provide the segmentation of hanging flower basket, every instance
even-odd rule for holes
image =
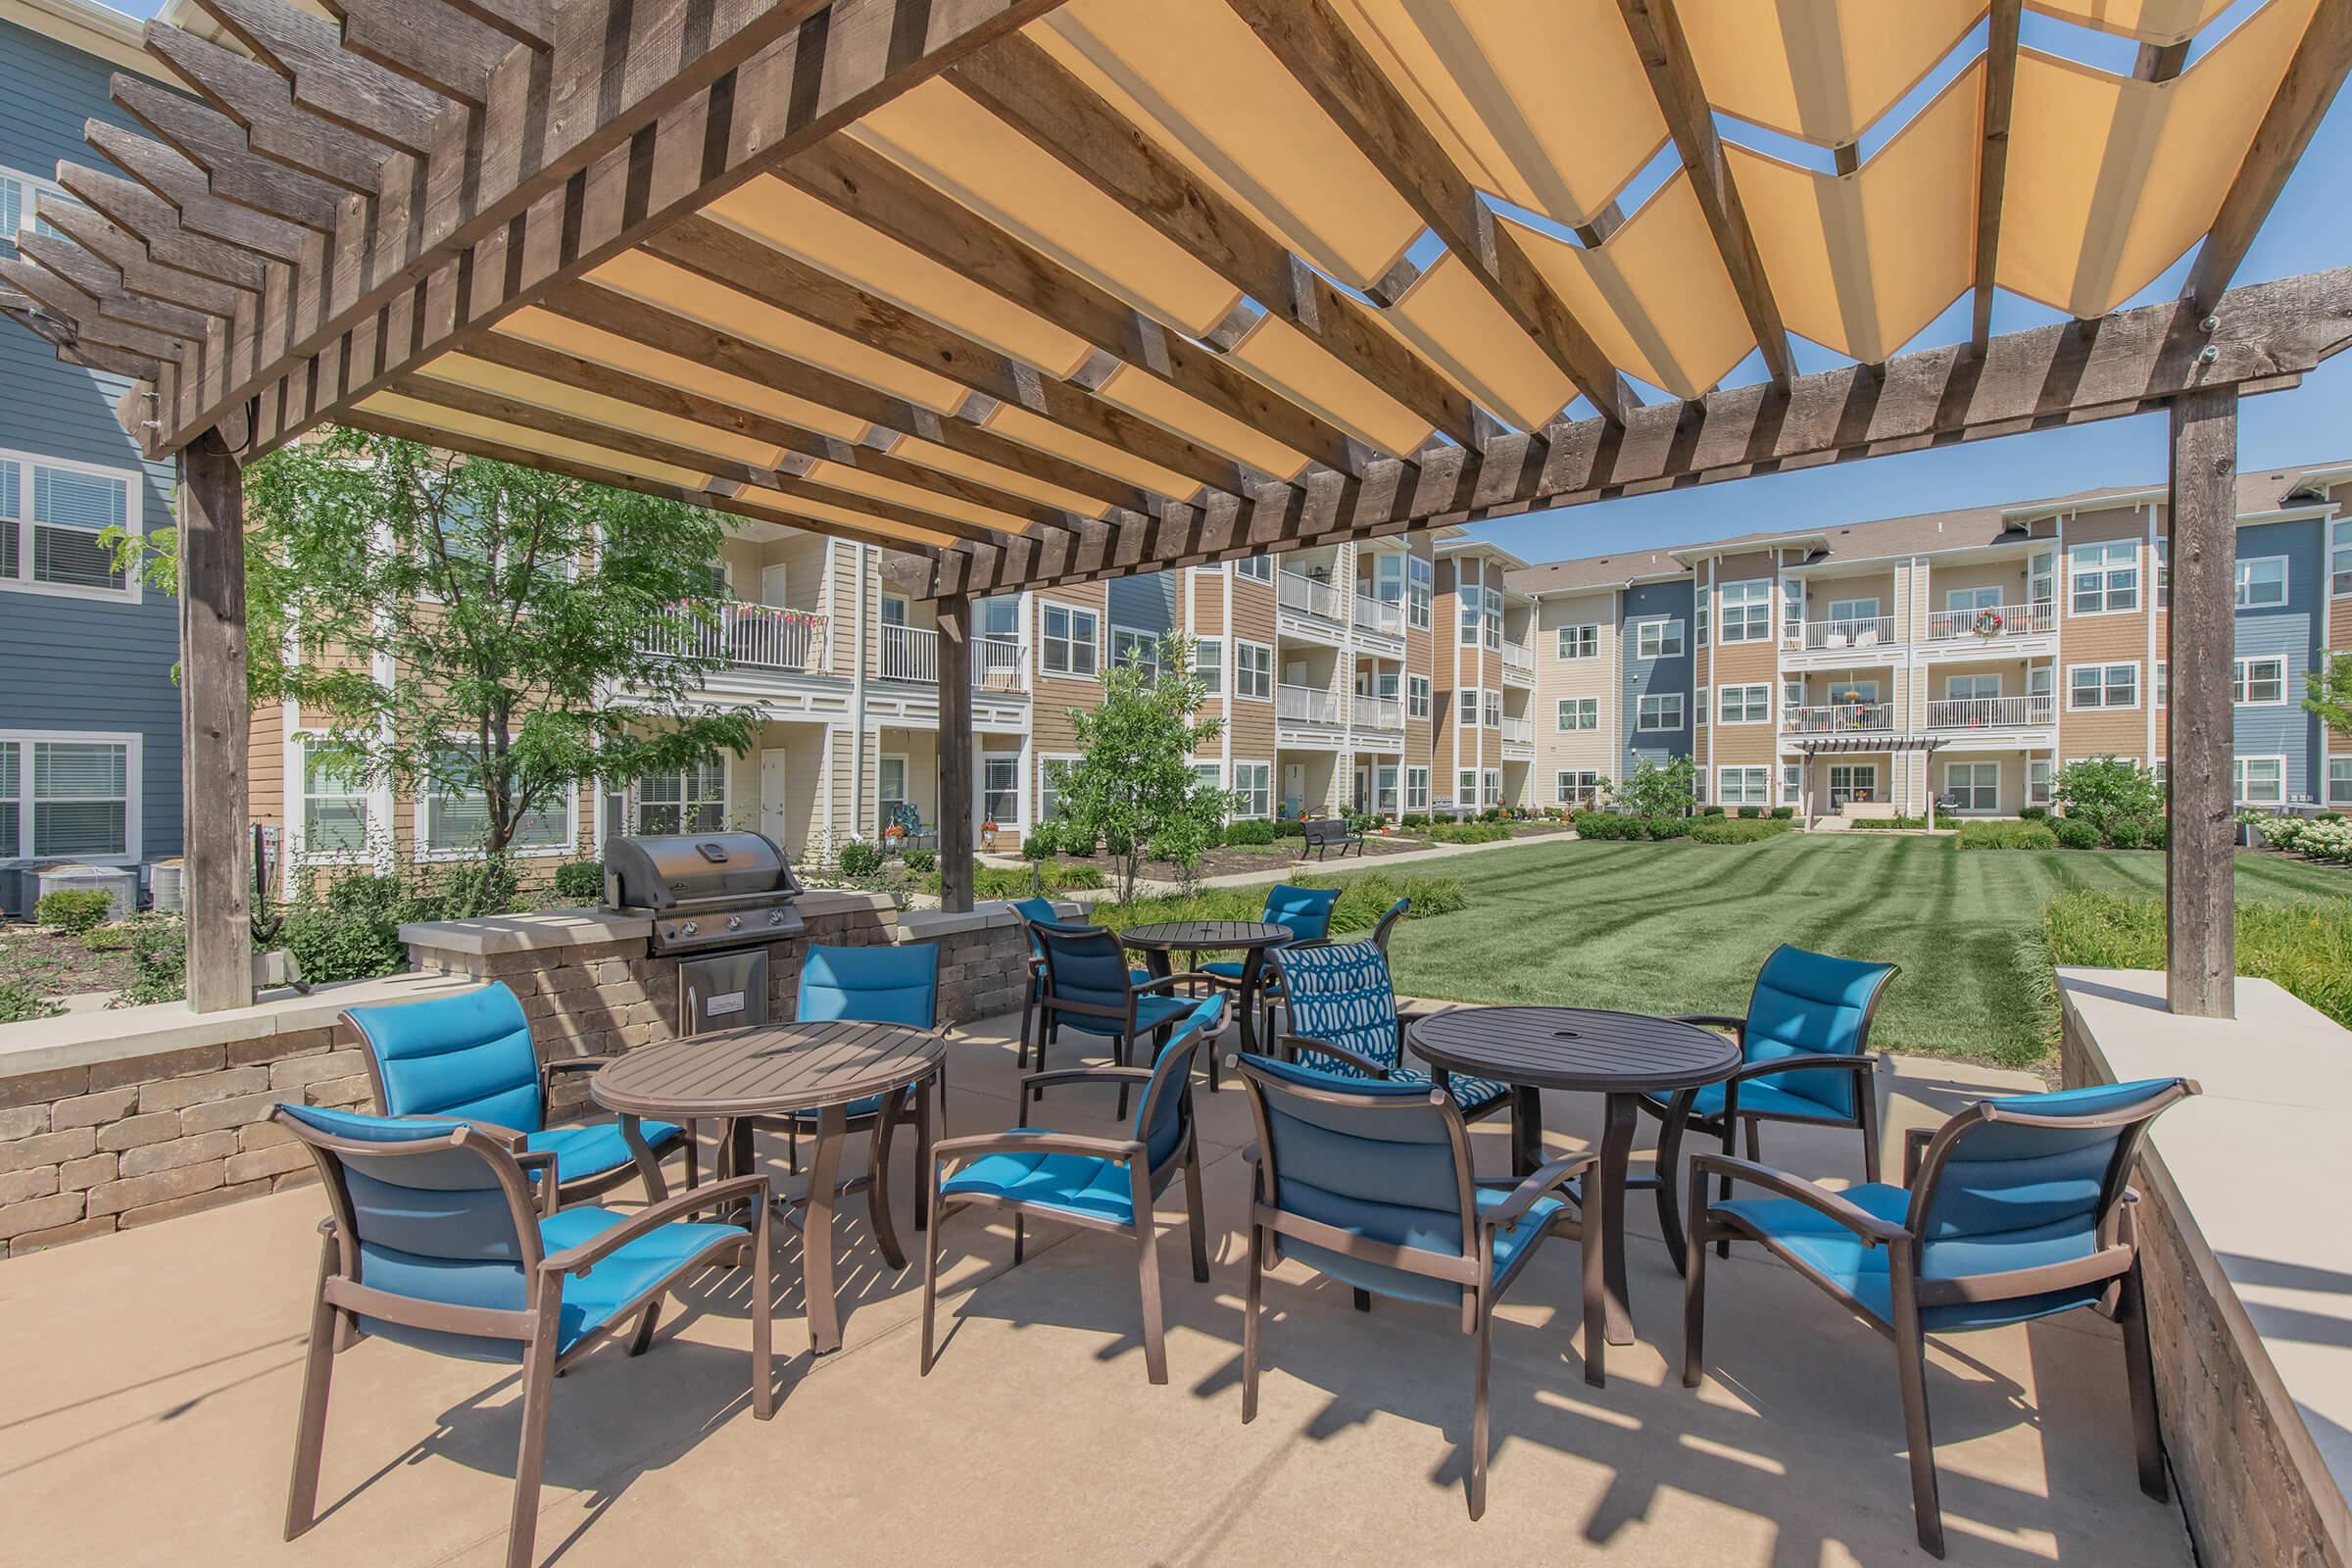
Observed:
[[[1989,639],[1997,635],[2004,629],[2005,621],[1997,609],[1987,608],[1980,612],[1973,623],[1973,631],[1982,638]]]

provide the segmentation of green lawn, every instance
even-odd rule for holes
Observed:
[[[1402,924],[1392,944],[1399,989],[1411,995],[1468,1001],[1576,1004],[1653,1011],[1742,1011],[1755,969],[1778,942],[1901,965],[1873,1031],[1881,1048],[1977,1057],[2020,1066],[2039,1062],[2047,1054],[2049,964],[2039,946],[2040,911],[2053,895],[2077,888],[2162,895],[2165,858],[2157,852],[1958,852],[1949,839],[1859,834],[1790,835],[1753,846],[1597,842],[1499,850],[1445,861],[1442,872],[1464,883],[1472,906],[1461,913]],[[2267,855],[2239,857],[2240,901],[2352,897],[2352,873]]]

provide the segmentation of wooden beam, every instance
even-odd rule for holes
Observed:
[[[345,50],[443,96],[478,110],[487,106],[496,68],[511,50],[523,46],[544,54],[549,46],[524,44],[459,8],[431,0],[324,0],[326,7],[342,21],[341,44]]]
[[[2227,384],[2187,392],[2172,403],[2168,511],[2172,545],[2167,641],[2171,684],[2167,719],[2169,823],[2166,850],[2168,1004],[2176,1013],[2224,1018],[2234,1016],[2234,815],[2232,787],[2237,422],[2237,389]]]
[[[16,235],[18,252],[97,300],[102,316],[192,342],[202,342],[208,325],[205,314],[183,305],[126,291],[120,270],[72,240],[31,231]]]
[[[552,49],[555,39],[552,0],[450,0],[452,7],[503,32],[516,41],[544,49]]]
[[[205,276],[163,266],[151,260],[148,246],[139,238],[117,227],[95,212],[61,204],[43,211],[43,218],[71,240],[117,271],[128,292],[171,303],[209,316],[228,320],[251,296]]]
[[[1982,100],[1983,138],[1980,147],[1970,344],[1981,355],[1989,339],[1991,312],[1995,293],[2001,218],[2005,200],[2006,172],[2017,72],[2022,0],[1991,0]]]
[[[50,315],[30,297],[13,289],[0,289],[0,316],[5,316],[52,345],[61,361],[141,380],[151,380],[162,372],[156,361],[124,351],[78,340],[71,322]]]
[[[181,225],[176,208],[142,184],[79,165],[61,163],[56,171],[60,185],[74,197],[145,244],[149,257],[157,264],[224,283],[250,294],[260,294],[267,279],[266,264],[251,252],[188,230]]]
[[[254,154],[349,190],[374,196],[379,189],[389,150],[335,123],[294,106],[288,81],[271,69],[236,52],[171,25],[150,21],[144,34],[146,47],[246,132],[246,144]]]
[[[948,74],[957,87],[1267,310],[1284,318],[1339,362],[1459,443],[1479,439],[1470,400],[1375,318],[1374,312],[1299,259],[1230,201],[1190,173],[1039,46],[1024,37],[1010,37],[958,63]]]
[[[1959,345],[1900,356],[1878,368],[1851,366],[1801,376],[1785,393],[1762,383],[1720,389],[1701,399],[1646,405],[1620,433],[1596,418],[1556,421],[1540,435],[1497,434],[1479,453],[1435,448],[1416,466],[1379,459],[1359,477],[1310,475],[1301,508],[1248,535],[1215,509],[1172,509],[1155,520],[1120,521],[1107,565],[1037,579],[1017,577],[1002,560],[947,560],[932,580],[980,595],[1232,559],[1298,542],[1337,542],[1537,507],[1546,510],[2156,411],[2186,391],[2225,384],[2264,391],[2286,385],[2352,342],[2352,268],[2232,289],[2207,319],[2180,300],[2122,312],[2090,323],[2062,322],[1993,338],[1982,357]]]
[[[1619,426],[1639,400],[1570,307],[1552,289],[1507,225],[1503,224],[1326,0],[1228,0],[1260,40],[1467,269],[1510,318],[1611,423]]]
[[[189,233],[243,249],[262,259],[292,264],[305,255],[306,231],[300,226],[212,195],[207,172],[172,149],[96,119],[84,122],[84,138],[176,213],[179,224]]]
[[[1619,0],[1619,7],[1661,112],[1774,384],[1786,388],[1796,376],[1789,342],[1758,248],[1726,161],[1711,109],[1671,0]]]
[[[938,768],[939,860],[942,878],[942,908],[949,912],[968,912],[972,908],[976,882],[973,771],[974,751],[970,661],[971,602],[966,596],[951,595],[940,600],[937,608],[938,727],[936,752]]]
[[[46,313],[72,326],[76,341],[92,342],[131,352],[155,361],[177,363],[187,351],[180,338],[109,316],[106,302],[54,271],[27,259],[0,259],[0,277],[36,301]],[[21,238],[44,237],[26,234]]]
[[[247,777],[251,706],[247,680],[243,485],[237,461],[217,429],[181,450],[178,522],[181,724],[187,1001],[200,1013],[250,1005],[254,997],[250,917],[252,878]]]
[[[155,134],[206,172],[211,192],[224,200],[324,234],[331,232],[343,193],[317,176],[260,158],[249,149],[244,128],[231,119],[141,76],[118,72],[110,81],[110,96]]]
[[[259,59],[292,82],[292,102],[355,132],[415,155],[430,154],[450,104],[444,96],[345,49],[337,24],[278,0],[198,0],[198,5]]]
[[[2225,292],[2352,67],[2352,0],[2320,0],[2189,271],[2182,293],[2196,309],[2209,309]]]

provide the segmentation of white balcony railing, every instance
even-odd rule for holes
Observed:
[[[1354,624],[1359,629],[1391,637],[1402,637],[1404,624],[1402,605],[1358,593],[1354,600]]]
[[[1505,675],[1518,675],[1532,679],[1535,667],[1535,658],[1532,648],[1519,644],[1505,642],[1501,650],[1501,662]]]
[[[1341,724],[1341,709],[1339,693],[1326,689],[1281,684],[1276,689],[1276,707],[1278,718],[1286,721],[1331,725]]]
[[[707,614],[682,615],[644,642],[645,651],[672,657],[717,660],[732,665],[803,673],[827,671],[830,663],[826,617],[768,606],[734,602],[710,602]]]
[[[1932,612],[1928,617],[1926,635],[1930,642],[1980,641],[1991,643],[2010,638],[2049,634],[2055,631],[2055,604],[2047,600],[2038,602]]]
[[[1501,733],[1504,743],[1532,743],[1534,739],[1534,724],[1530,718],[1505,716],[1501,723]]]
[[[1282,609],[1335,622],[1344,621],[1345,613],[1340,590],[1332,584],[1284,568],[1277,573],[1279,602]]]
[[[992,692],[1020,692],[1028,689],[1028,671],[1025,647],[1015,639],[981,637],[971,642],[971,670],[974,689]]]
[[[1360,731],[1401,732],[1404,727],[1403,706],[1399,698],[1359,695],[1354,697],[1352,704],[1353,726]]]
[[[1927,726],[1932,730],[1954,730],[2046,726],[2055,722],[2055,699],[2050,695],[1936,700],[1927,705]]]
[[[938,633],[930,628],[883,624],[875,646],[874,675],[879,679],[936,685],[938,678]],[[974,689],[999,692],[1016,692],[1027,690],[1026,649],[1017,640],[985,637],[970,641],[971,678]]]
[[[1858,703],[1828,706],[1811,706],[1784,709],[1783,730],[1787,733],[1806,735],[1887,733],[1892,729],[1891,706],[1884,703]]]
[[[1783,645],[1790,650],[1815,651],[1881,648],[1896,644],[1894,619],[1890,616],[1839,618],[1812,621],[1786,628]]]

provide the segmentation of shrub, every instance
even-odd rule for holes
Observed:
[[[1420,813],[1408,813],[1401,818],[1399,826],[1407,830],[1426,829],[1432,821],[1428,815]]]
[[[356,874],[306,887],[287,907],[278,941],[293,952],[305,981],[315,984],[370,978],[397,972],[407,966],[408,953],[397,932],[402,923],[442,917],[443,910],[433,900],[410,896],[395,875]]]
[[[2048,825],[2034,822],[1965,821],[1958,828],[1957,843],[1960,850],[2045,850],[2057,847],[2059,839]],[[2093,831],[2091,847],[2096,847],[2096,835]]]
[[[2090,850],[2100,848],[2104,838],[2097,827],[2088,820],[2070,816],[2057,820],[2054,830],[2056,841],[2060,847],[2072,850]]]
[[[937,864],[937,853],[929,850],[914,850],[904,853],[903,861],[907,870],[918,875],[935,871]]]
[[[1753,820],[1762,818],[1764,814],[1763,808],[1755,806],[1742,806],[1738,808],[1738,814],[1740,818]]]
[[[1726,812],[1724,806],[1711,804],[1702,808],[1699,813],[1703,816],[1718,818],[1725,816]]]
[[[563,862],[555,870],[552,890],[560,901],[578,906],[593,906],[601,903],[604,891],[603,868],[599,861],[585,859]]]
[[[2352,900],[2289,903],[2239,903],[2235,922],[2237,972],[2268,978],[2338,1022],[2352,1026]],[[2044,911],[2043,924],[2051,956],[2059,964],[2153,969],[2166,966],[2166,913],[2161,898],[2134,898],[2104,892],[2073,891],[2055,898]]]
[[[39,924],[74,934],[84,932],[107,921],[113,913],[114,900],[110,893],[97,889],[60,889],[39,896],[36,906],[36,918]]]
[[[427,918],[460,919],[518,911],[522,907],[512,864],[502,858],[459,863],[449,866],[432,889],[439,905],[439,914]]]
[[[2143,819],[2164,813],[2164,793],[2153,772],[2127,759],[2107,757],[2082,760],[2064,765],[2053,778],[2052,797],[2068,816],[2088,822],[2103,839],[2119,819]]]
[[[1293,837],[1303,838],[1305,830],[1305,818],[1292,817],[1278,820],[1271,825],[1274,837]]]
[[[2147,847],[2156,850],[2166,849],[2169,842],[2169,823],[2166,817],[2159,816],[2146,821],[2142,826]]]
[[[81,945],[87,951],[94,953],[127,951],[131,945],[130,922],[111,922],[90,928],[81,934]]]
[[[1277,825],[1264,819],[1242,819],[1230,823],[1226,830],[1226,842],[1232,846],[1260,846],[1273,844],[1277,836]]]
[[[1860,817],[1850,820],[1849,828],[1853,830],[1879,830],[1883,831],[1923,829],[1926,825],[1924,816],[1908,816],[1899,814],[1891,817]]]
[[[1703,819],[1689,825],[1688,835],[1692,842],[1706,844],[1746,844],[1793,832],[1793,821],[1741,818],[1738,819]]]
[[[842,877],[853,880],[876,876],[881,872],[885,857],[879,846],[862,840],[854,839],[844,843],[838,855],[838,869]]]
[[[1652,840],[1680,839],[1688,836],[1693,826],[1690,818],[1680,816],[1653,816],[1643,820],[1642,827],[1645,836]]]
[[[1795,812],[1795,807],[1784,805],[1772,808],[1770,814],[1773,819],[1784,820],[1792,820]]]
[[[2050,814],[2046,807],[2035,805],[2029,805],[2021,808],[2018,814],[2021,820],[2039,821],[2046,819]]]
[[[2125,817],[2115,821],[2110,825],[2107,836],[2108,847],[2120,850],[2134,850],[2143,847],[2145,840],[2145,831],[2142,823],[2136,818]]]
[[[1055,821],[1050,820],[1038,824],[1031,828],[1024,837],[1020,851],[1024,858],[1034,861],[1040,861],[1051,858],[1057,851],[1058,830]]]
[[[1430,829],[1428,836],[1433,842],[1446,844],[1476,844],[1506,840],[1512,836],[1509,828],[1501,822],[1483,820],[1459,823],[1441,823]]]
[[[143,915],[133,922],[131,950],[134,971],[133,981],[120,992],[112,1005],[120,1007],[178,1001],[185,995],[186,943],[184,919],[170,915]],[[402,951],[400,967],[405,967],[406,954]]]
[[[43,1000],[26,981],[14,978],[0,978],[0,1024],[27,1021],[59,1015],[65,1011],[64,1006]]]

